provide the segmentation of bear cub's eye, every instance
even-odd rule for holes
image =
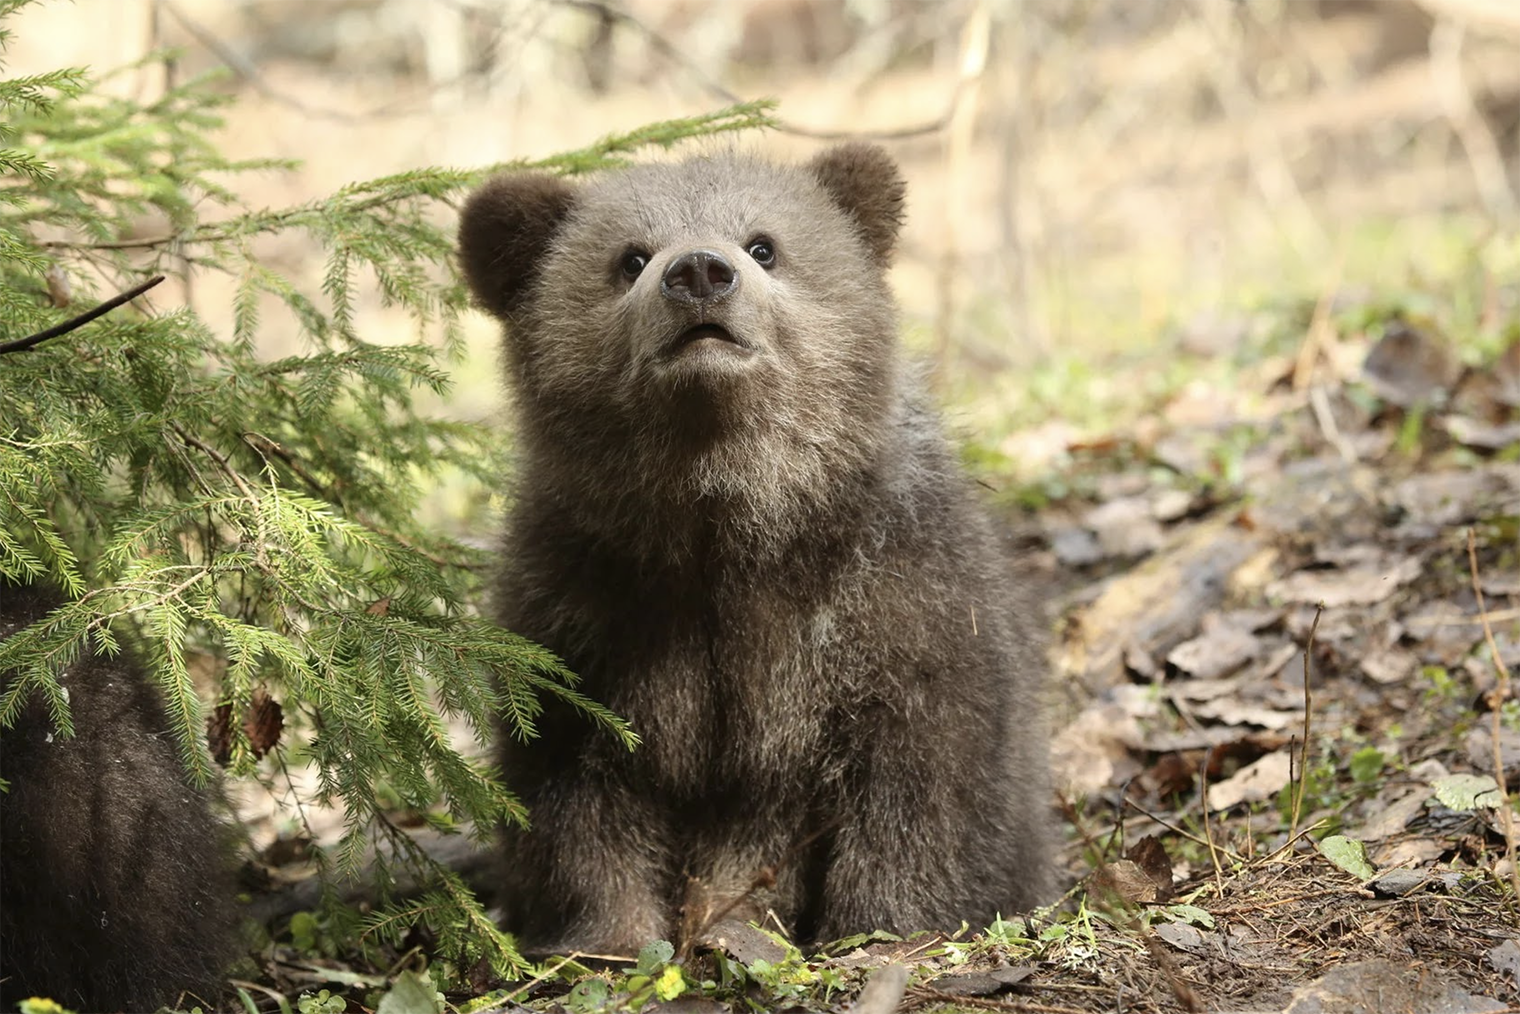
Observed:
[[[767,237],[761,236],[754,239],[748,244],[747,253],[761,266],[768,269],[775,264],[775,256],[774,243]]]
[[[620,269],[624,277],[630,281],[635,280],[649,264],[650,258],[648,254],[638,248],[630,248],[622,256],[619,262]]]

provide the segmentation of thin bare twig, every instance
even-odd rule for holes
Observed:
[[[156,275],[145,282],[98,305],[86,312],[57,325],[20,339],[0,343],[0,354],[23,351],[30,349],[43,342],[70,332],[96,319],[139,296],[165,280],[165,275]]]
[[[914,1007],[921,1006],[928,1002],[944,1003],[961,1008],[969,1007],[982,1009],[1021,1012],[1028,1014],[1086,1014],[1086,1008],[1076,1008],[1062,1005],[1046,1004],[1028,1000],[1002,1000],[990,997],[982,997],[951,993],[922,985],[911,990],[908,995]]]
[[[1445,114],[1468,158],[1479,195],[1489,211],[1496,219],[1513,220],[1520,211],[1520,205],[1510,187],[1504,158],[1498,142],[1477,107],[1470,87],[1464,77],[1461,56],[1466,30],[1462,22],[1440,19],[1432,29],[1429,38],[1429,65],[1435,91]]]
[[[159,0],[163,8],[199,43],[262,96],[311,117],[351,123],[424,114],[433,107],[426,102],[399,109],[393,102],[358,112],[314,106],[271,85],[258,68],[200,22],[189,16],[172,0]],[[675,62],[697,80],[706,91],[733,105],[745,102],[705,72],[686,56],[684,51],[630,13],[600,0],[555,0],[563,6],[589,13],[609,22],[626,24],[642,34],[655,50]],[[886,140],[909,139],[939,132],[950,123],[960,98],[953,93],[946,111],[932,120],[897,128],[872,131],[820,130],[780,121],[774,129],[791,134],[823,140],[865,139]],[[150,241],[126,241],[112,245],[95,245],[102,249],[123,249],[160,244],[172,236]],[[473,72],[437,83],[438,87],[453,86],[480,74]],[[459,9],[481,13],[483,9],[449,0],[439,0]]]
[[[1305,707],[1298,777],[1293,795],[1293,802],[1290,832],[1290,840],[1296,839],[1302,812],[1302,806],[1306,789],[1308,756],[1312,729],[1312,652],[1315,636],[1325,607],[1322,602],[1316,605],[1316,612],[1305,645],[1303,657],[1303,694]]]
[[[150,249],[167,244],[179,237],[180,233],[164,233],[129,239],[98,242],[94,241],[82,242],[70,240],[48,240],[39,244],[46,249],[64,249],[68,250],[85,249],[94,251]]]
[[[745,101],[695,64],[682,49],[671,42],[657,31],[626,11],[602,0],[557,0],[561,5],[629,26],[641,34],[655,51],[676,63],[712,95],[729,104],[740,104]],[[933,119],[901,127],[878,130],[833,130],[805,127],[789,121],[778,120],[775,129],[783,133],[819,140],[904,140],[938,133],[950,126],[962,105],[967,91],[967,82],[961,78],[954,88],[943,112]]]
[[[1502,755],[1502,706],[1510,697],[1510,674],[1497,645],[1488,618],[1478,570],[1475,531],[1469,526],[1467,533],[1467,549],[1472,585],[1476,598],[1485,636],[1496,673],[1496,686],[1489,692],[1488,701],[1490,709],[1492,762],[1500,800],[1499,808],[1506,841],[1506,852],[1512,883],[1516,897],[1520,899],[1520,867],[1517,863],[1516,831]]]
[[[234,483],[245,498],[251,501],[257,500],[257,496],[239,472],[231,464],[229,458],[188,432],[178,422],[171,422],[171,427],[184,444],[201,451],[213,460],[220,470]]]
[[[557,974],[561,969],[582,957],[588,957],[579,951],[573,951],[558,962],[527,981],[521,986],[486,1007],[477,1009],[475,1014],[488,1014],[492,1011],[508,1008],[518,997],[525,995],[535,986]]]
[[[1338,886],[1266,901],[1248,902],[1232,906],[1209,909],[1210,914],[1215,917],[1259,912],[1294,904],[1315,901],[1330,897],[1339,897],[1349,895],[1361,896],[1364,892],[1359,888],[1350,886]]]
[[[1328,244],[1327,231],[1303,195],[1294,173],[1281,135],[1274,130],[1270,120],[1259,113],[1260,102],[1241,69],[1251,65],[1243,50],[1243,36],[1233,6],[1211,3],[1206,0],[1193,0],[1196,15],[1215,43],[1217,58],[1206,63],[1213,91],[1228,120],[1238,127],[1247,146],[1249,171],[1259,191],[1270,207],[1290,210],[1292,215],[1282,216],[1284,236],[1306,260],[1317,261]],[[1309,233],[1307,240],[1289,226],[1300,222]]]
[[[1142,929],[1143,938],[1149,953],[1163,974],[1174,997],[1182,1008],[1190,1014],[1196,1014],[1205,1010],[1203,1002],[1184,978],[1176,960],[1161,942],[1154,930],[1145,925]]]
[[[347,123],[356,123],[367,119],[403,115],[391,106],[356,114],[336,109],[313,106],[272,86],[252,63],[203,24],[191,17],[172,0],[159,0],[155,8],[167,13],[197,42],[262,96],[290,107],[309,117],[329,119]]]
[[[957,313],[957,281],[961,237],[965,230],[963,220],[969,213],[965,196],[976,123],[976,107],[991,47],[992,19],[987,2],[978,2],[962,29],[959,68],[956,86],[957,100],[949,112],[944,159],[946,181],[943,224],[935,285],[936,294],[934,367],[939,381],[943,382],[947,374]]]
[[[1205,751],[1203,761],[1199,766],[1200,795],[1205,842],[1213,867],[1218,893],[1222,897],[1224,893],[1224,875],[1213,833],[1208,798],[1208,777],[1209,765],[1216,747],[1210,746]]]
[[[1324,818],[1294,833],[1279,847],[1263,859],[1264,862],[1271,862],[1277,857],[1285,853],[1290,852],[1299,840],[1306,837],[1327,824],[1329,818]]]
[[[1199,845],[1208,847],[1209,843],[1206,839],[1162,818],[1141,806],[1129,797],[1125,797],[1123,802],[1174,834],[1188,839]],[[1217,844],[1213,847],[1236,862],[1244,862],[1243,857],[1226,846]]]

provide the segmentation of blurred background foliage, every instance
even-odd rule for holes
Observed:
[[[910,179],[910,218],[895,278],[911,342],[931,360],[979,466],[1022,482],[1042,474],[1074,438],[1127,426],[1187,383],[1227,384],[1236,365],[1297,341],[1314,305],[1379,299],[1440,324],[1471,357],[1492,353],[1515,309],[1520,263],[1516,194],[1520,187],[1520,6],[1501,0],[788,0],[81,0],[32,8],[19,17],[12,64],[18,72],[67,64],[121,65],[156,47],[177,47],[173,64],[119,77],[115,86],[145,97],[219,66],[239,98],[218,141],[230,157],[295,157],[302,169],[239,182],[246,201],[280,206],[329,193],[349,182],[427,165],[476,165],[567,150],[638,123],[689,116],[744,98],[777,97],[782,130],[726,141],[797,156],[842,135],[880,138],[902,162]],[[462,369],[448,413],[483,419],[497,410],[492,324],[473,314],[464,329],[477,368]],[[487,515],[487,492],[462,479],[435,497],[430,509],[465,535]],[[319,279],[321,252],[288,235],[259,252],[282,269]],[[368,333],[409,325],[373,291],[355,305]],[[234,305],[213,279],[189,293],[208,320]]]

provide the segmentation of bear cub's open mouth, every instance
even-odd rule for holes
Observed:
[[[694,347],[712,347],[725,346],[735,351],[750,352],[754,350],[750,344],[721,325],[710,323],[704,323],[687,328],[676,336],[667,349],[668,354],[676,355]]]

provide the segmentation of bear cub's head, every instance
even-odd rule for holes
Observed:
[[[628,474],[696,477],[697,493],[735,482],[820,482],[829,468],[860,466],[897,399],[896,315],[885,277],[902,219],[905,186],[894,161],[879,147],[851,143],[829,149],[803,165],[778,165],[732,152],[607,172],[580,183],[541,174],[508,174],[490,180],[463,209],[459,238],[463,270],[477,302],[506,323],[506,357],[525,443],[554,457],[581,456],[585,467],[605,466],[615,453]]]

